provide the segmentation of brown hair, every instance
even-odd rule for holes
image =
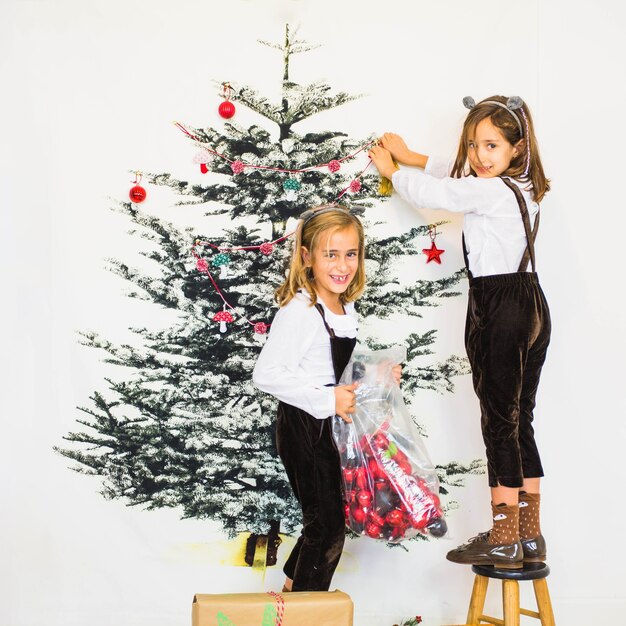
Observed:
[[[511,160],[510,167],[502,174],[521,182],[530,182],[529,188],[535,201],[539,202],[550,189],[550,181],[546,178],[540,158],[532,117],[526,103],[522,104],[523,114],[520,109],[512,110],[500,107],[492,101],[496,101],[506,105],[507,98],[495,95],[485,99],[474,106],[470,111],[464,123],[457,154],[452,170],[451,176],[459,178],[466,175],[477,175],[468,164],[468,147],[469,137],[474,134],[477,124],[488,117],[495,127],[499,129],[503,136],[511,145],[515,145],[521,140],[529,143]],[[526,150],[530,150],[530,160],[528,174],[524,174],[527,155]],[[526,127],[529,131],[526,138]]]
[[[349,212],[347,208],[340,205],[324,205],[312,209],[313,215],[300,221],[296,231],[296,237],[287,277],[281,286],[276,290],[275,295],[276,300],[281,307],[287,304],[301,288],[305,288],[311,299],[311,306],[317,302],[314,278],[310,268],[305,263],[303,257],[303,247],[307,249],[311,254],[315,254],[321,242],[322,235],[327,234],[329,239],[332,234],[352,227],[356,229],[359,241],[358,254],[358,265],[356,275],[343,293],[338,297],[343,304],[356,300],[363,293],[365,286],[364,249],[364,229],[358,218]]]

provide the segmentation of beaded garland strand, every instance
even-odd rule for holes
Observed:
[[[283,182],[283,187],[289,199],[294,199],[294,195],[301,187],[300,181],[293,175],[326,167],[332,173],[338,172],[343,161],[350,160],[377,142],[373,140],[365,144],[354,152],[342,158],[300,169],[290,169],[246,163],[238,159],[233,160],[218,152],[207,148],[200,139],[178,122],[174,122],[175,126],[187,136],[199,144],[201,151],[194,156],[194,162],[200,165],[201,172],[206,174],[209,170],[208,166],[214,159],[219,158],[228,162],[234,174],[242,174],[246,168],[260,169],[284,173],[290,176]],[[198,246],[210,247],[218,252],[211,259],[210,265],[220,270],[220,279],[228,277],[227,268],[231,261],[229,252],[240,251],[258,250],[265,255],[270,255],[275,245],[283,242],[295,234],[295,231],[273,241],[268,241],[259,245],[240,247],[227,247],[200,240],[194,242],[191,251],[196,261],[196,270],[206,274],[223,303],[223,309],[215,314],[211,320],[220,323],[220,332],[226,332],[227,324],[234,321],[233,313],[235,309],[226,298],[209,269],[209,261],[205,258],[201,257],[197,250]],[[361,178],[372,162],[369,158],[367,165],[352,179],[347,187],[343,189],[333,202],[337,203],[347,192],[358,193],[362,189]],[[271,325],[261,321],[253,322],[242,314],[237,315],[254,328],[256,335],[264,336]]]
[[[212,248],[218,252],[211,259],[211,266],[220,269],[220,278],[227,278],[227,268],[231,260],[227,253],[235,251],[243,251],[256,250],[267,256],[271,254],[275,245],[283,242],[295,234],[295,231],[273,241],[269,241],[259,245],[240,247],[230,247],[220,246],[206,241],[196,240],[192,248],[192,253],[196,261],[196,269],[207,275],[217,293],[224,303],[223,310],[215,314],[212,320],[220,323],[220,332],[226,332],[226,324],[235,321],[231,313],[235,309],[228,301],[209,270],[209,262],[198,253],[197,246],[203,246]],[[194,162],[199,163],[204,174],[208,170],[207,164],[217,157],[230,162],[233,173],[238,174],[243,172],[246,167],[275,171],[289,174],[282,187],[290,195],[300,189],[300,182],[292,175],[325,167],[332,173],[336,173],[341,168],[341,162],[352,158],[367,149],[376,142],[372,141],[363,146],[353,153],[340,159],[334,159],[329,162],[301,169],[289,169],[247,164],[239,160],[233,160],[215,151],[202,146],[202,151],[194,157]],[[367,164],[337,197],[334,202],[338,202],[347,192],[357,193],[362,189],[360,179],[372,163],[370,158]],[[268,331],[270,325],[262,321],[255,322],[240,314],[239,316],[254,328],[255,333],[262,336]],[[176,126],[189,137],[199,142],[199,138],[188,131],[182,124],[175,122]]]

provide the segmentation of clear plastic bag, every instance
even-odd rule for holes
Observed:
[[[392,368],[406,360],[406,350],[400,346],[378,351],[355,350],[340,380],[339,385],[357,383],[355,412],[351,415],[353,423],[346,423],[337,415],[333,422],[333,434],[341,459],[346,525],[357,533],[388,542],[396,543],[421,534],[439,537],[446,535],[447,527],[439,499],[439,481],[422,440],[408,412],[399,387],[393,377]]]

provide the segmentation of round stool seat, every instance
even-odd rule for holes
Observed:
[[[472,565],[472,570],[475,574],[489,578],[495,579],[524,581],[529,580],[537,580],[548,577],[550,570],[546,563],[526,563],[523,568],[517,569],[510,569],[498,568],[491,566]]]

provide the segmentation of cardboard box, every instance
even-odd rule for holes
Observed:
[[[267,593],[215,594],[196,594],[193,599],[192,612],[192,626],[353,626],[353,604],[351,598],[345,593],[337,590],[332,592],[291,592],[278,594],[278,599]]]

